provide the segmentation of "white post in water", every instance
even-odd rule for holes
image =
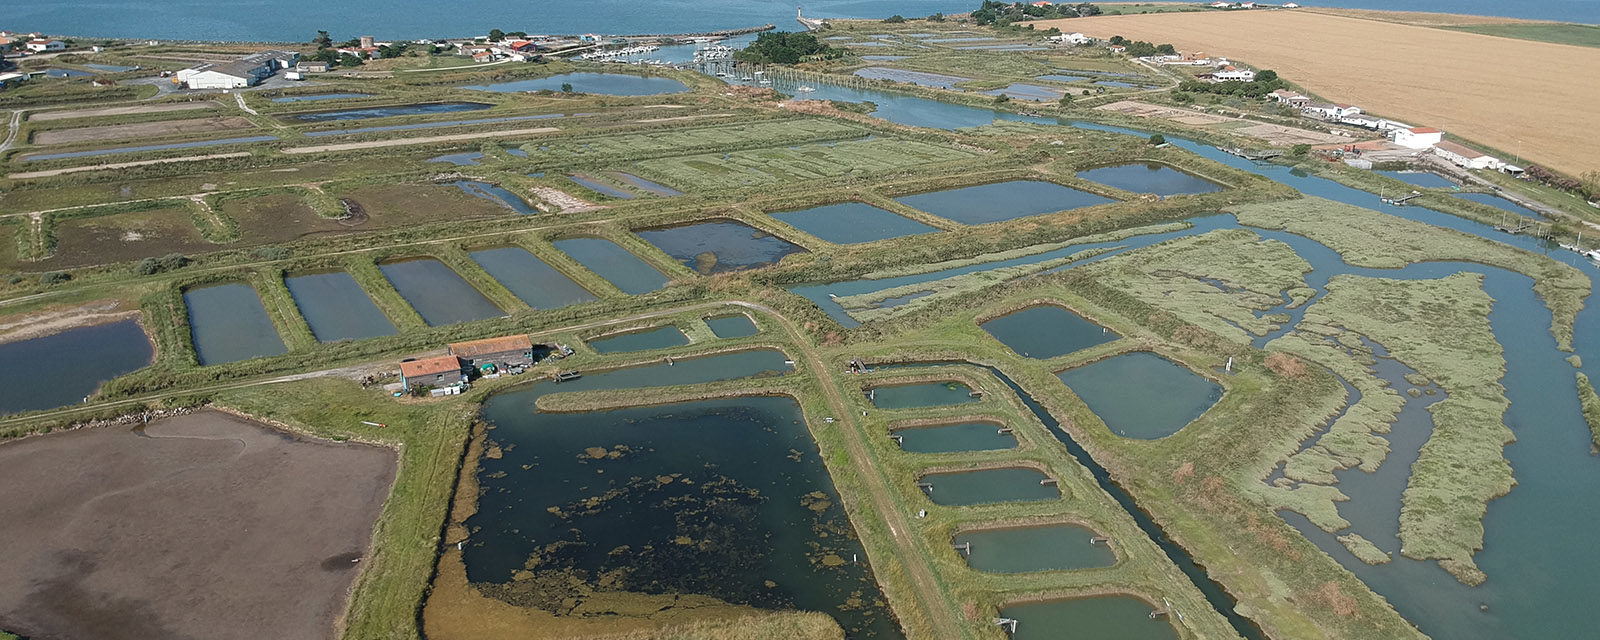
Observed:
[[[1232,374],[1231,373],[1231,369],[1233,361],[1233,357],[1230,356],[1225,366],[1225,372]]]

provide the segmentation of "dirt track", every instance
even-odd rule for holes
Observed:
[[[1179,50],[1225,56],[1276,72],[1329,100],[1358,105],[1369,111],[1416,125],[1436,127],[1512,154],[1575,175],[1600,168],[1600,158],[1586,134],[1600,130],[1600,86],[1593,77],[1600,64],[1600,49],[1536,42],[1363,19],[1294,11],[1236,11],[1108,16],[1033,23],[1041,30],[1054,26],[1100,38],[1119,36],[1175,45]]]
[[[0,557],[0,627],[41,640],[330,638],[346,604],[347,594],[369,544],[372,526],[391,487],[396,470],[394,452],[382,448],[301,440],[219,412],[206,411],[153,422],[142,433],[124,428],[89,429],[29,438],[0,446],[0,536],[9,546]]]

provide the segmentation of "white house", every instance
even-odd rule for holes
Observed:
[[[1433,148],[1434,154],[1458,166],[1470,169],[1498,169],[1504,166],[1503,162],[1499,159],[1450,141],[1439,141]]]
[[[1052,36],[1050,40],[1059,44],[1065,44],[1080,45],[1092,43],[1093,39],[1088,37],[1082,33],[1072,33],[1068,34],[1061,34],[1056,36]]]
[[[1224,2],[1219,0],[1208,5],[1209,7],[1214,8],[1228,8],[1233,6],[1232,3]]]
[[[60,51],[66,49],[66,44],[62,40],[46,39],[34,39],[27,42],[25,46],[30,51],[37,52]]]
[[[1256,4],[1250,1],[1239,3],[1239,7],[1243,9],[1251,9],[1255,8]]]
[[[1310,115],[1327,119],[1337,119],[1357,115],[1363,112],[1360,108],[1352,105],[1325,103],[1308,103],[1303,108],[1303,112]]]
[[[1276,101],[1282,104],[1288,104],[1294,107],[1304,107],[1311,102],[1310,98],[1293,91],[1284,89],[1280,89],[1267,94]]]
[[[1393,141],[1400,146],[1412,149],[1426,149],[1442,142],[1443,131],[1434,128],[1422,127],[1413,127],[1404,129],[1398,129],[1393,132]]]
[[[1255,79],[1255,72],[1251,70],[1228,67],[1222,70],[1216,71],[1209,75],[1217,82],[1228,81],[1237,81],[1250,82]]]

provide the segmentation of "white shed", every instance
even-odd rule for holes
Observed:
[[[1394,143],[1400,146],[1412,149],[1426,149],[1441,143],[1443,132],[1435,128],[1423,127],[1414,127],[1394,130]]]

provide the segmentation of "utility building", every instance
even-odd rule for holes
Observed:
[[[517,365],[525,366],[533,364],[535,357],[534,348],[528,335],[516,335],[449,344],[449,353],[477,369],[485,364],[493,364],[502,367]]]

